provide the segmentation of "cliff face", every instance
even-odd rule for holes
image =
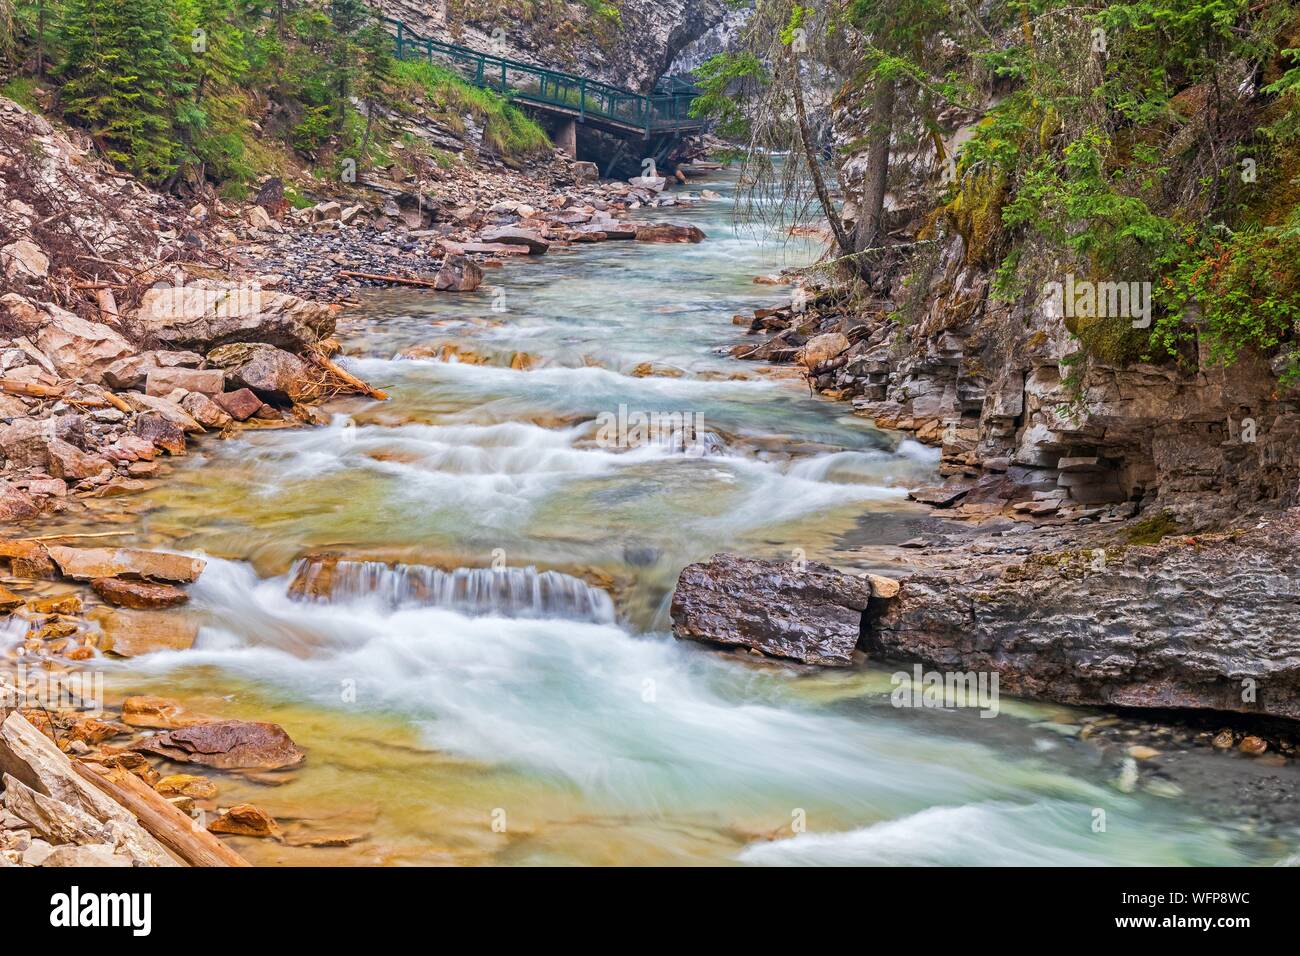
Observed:
[[[853,345],[834,369],[813,369],[815,385],[886,427],[914,430],[922,440],[942,446],[942,473],[956,489],[973,489],[957,501],[990,512],[1026,501],[1018,510],[1048,516],[1059,508],[1076,514],[1105,503],[1166,509],[1194,527],[1225,523],[1248,513],[1293,505],[1300,479],[1298,391],[1279,385],[1277,363],[1247,349],[1229,366],[1212,360],[1203,342],[1155,365],[1129,356],[1112,360],[1104,347],[1083,347],[1076,324],[1041,276],[1086,276],[1090,268],[1025,239],[1024,254],[1011,276],[1012,295],[996,291],[1007,248],[1001,213],[1007,187],[988,174],[968,173],[957,182],[956,198],[944,202],[943,172],[928,134],[918,129],[896,130],[885,207],[890,246],[872,294],[821,311],[802,333],[842,331]],[[869,169],[867,96],[840,95],[833,118],[846,220],[856,219]],[[937,117],[947,154],[973,134],[981,116],[950,111]],[[1133,317],[1139,331],[1145,317]]]
[[[380,0],[375,6],[425,36],[458,43],[511,58],[581,74],[618,86],[648,92],[667,71],[675,56],[724,18],[726,7],[723,0],[611,0],[602,4],[553,0],[522,4],[506,0],[471,3],[460,0]]]
[[[1011,563],[962,555],[961,564],[908,576],[894,599],[872,604],[861,645],[873,656],[893,660],[919,660],[940,669],[997,671],[1004,692],[1074,704],[1213,710],[1300,720],[1300,681],[1295,642],[1300,581],[1293,558],[1300,530],[1300,513],[1292,509],[1245,532],[1196,537],[1170,536],[1154,546],[1113,547],[1046,554]]]

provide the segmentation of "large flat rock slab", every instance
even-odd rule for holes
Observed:
[[[706,562],[688,565],[680,574],[671,605],[674,636],[723,646],[753,649],[774,657],[823,666],[849,666],[860,635],[862,616],[873,594],[870,582],[818,563],[782,564],[720,553]]]
[[[1222,711],[1300,721],[1300,511],[1294,508],[1249,530],[1216,534],[1170,535],[1156,545],[1124,545],[1034,554],[1010,564],[969,554],[947,566],[904,577],[897,598],[872,604],[862,648],[875,658],[922,663],[939,671],[996,671],[1002,692],[1071,704]]]

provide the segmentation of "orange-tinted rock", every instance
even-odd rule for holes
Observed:
[[[96,578],[91,581],[92,588],[106,601],[116,606],[140,609],[150,609],[174,607],[186,603],[188,596],[185,591],[172,585],[151,583],[115,578]]]
[[[280,830],[274,819],[265,811],[251,804],[241,804],[230,808],[219,816],[208,828],[211,832],[262,838],[274,838],[280,836]]]
[[[187,713],[184,707],[179,702],[169,698],[142,695],[129,697],[124,700],[122,706],[122,720],[133,727],[162,729],[177,729],[203,720]]]
[[[63,575],[78,580],[92,580],[97,578],[128,577],[176,583],[190,583],[198,578],[206,564],[203,560],[182,555],[126,548],[85,548],[51,547],[49,553]]]
[[[162,778],[156,783],[155,788],[159,793],[165,796],[179,796],[197,799],[209,799],[217,796],[217,787],[207,778],[200,776],[188,774],[173,774]]]

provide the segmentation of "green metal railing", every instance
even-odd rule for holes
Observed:
[[[397,59],[423,59],[448,66],[472,84],[495,90],[513,99],[575,112],[577,120],[584,122],[589,118],[607,120],[643,130],[645,135],[701,127],[701,122],[688,114],[697,90],[679,81],[669,89],[661,85],[654,94],[647,96],[582,77],[488,54],[462,46],[429,39],[413,32],[401,21],[382,16],[381,21],[394,30]]]

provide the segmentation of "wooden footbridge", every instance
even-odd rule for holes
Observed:
[[[398,59],[423,59],[450,68],[472,85],[495,90],[534,112],[559,121],[554,139],[573,156],[576,148],[576,124],[587,126],[626,140],[647,141],[649,149],[642,148],[642,155],[659,155],[679,139],[703,129],[703,121],[690,115],[690,105],[699,90],[679,80],[662,80],[652,94],[641,94],[580,76],[490,54],[455,44],[433,40],[414,33],[401,21],[384,17],[383,22],[394,34]]]

